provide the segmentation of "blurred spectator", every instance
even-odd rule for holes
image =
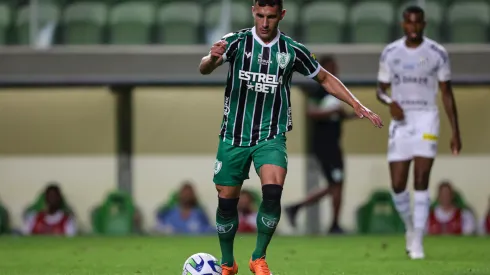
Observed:
[[[75,220],[73,216],[70,212],[63,210],[62,205],[62,201],[63,201],[60,189],[57,185],[52,184],[47,187],[44,193],[45,205],[43,210],[29,212],[26,217],[23,229],[23,235],[57,235],[74,236],[77,230]]]
[[[0,235],[10,233],[10,220],[9,213],[5,206],[3,205],[2,204],[0,200]]]
[[[455,193],[453,187],[448,181],[444,181],[439,185],[437,201],[437,205],[430,211],[428,222],[428,233],[432,235],[439,235],[443,234],[452,235],[467,235],[474,234],[476,229],[476,224],[474,216],[470,210],[461,206],[457,205],[455,198]]]
[[[253,195],[250,191],[246,190],[242,190],[239,199],[238,205],[239,221],[238,232],[243,233],[249,233],[256,232],[256,222],[257,214],[256,205],[257,203]]]
[[[480,234],[485,235],[490,235],[490,197],[489,199],[488,207],[487,211],[480,224]]]
[[[158,233],[175,234],[196,234],[215,233],[216,231],[214,227],[209,222],[208,218],[201,207],[199,205],[193,186],[190,182],[185,182],[180,189],[178,196],[177,204],[168,209],[162,211],[157,214],[157,224],[156,229]]]

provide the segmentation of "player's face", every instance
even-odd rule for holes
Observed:
[[[408,13],[404,14],[404,20],[402,24],[403,29],[406,36],[408,40],[413,41],[418,41],[422,38],[424,30],[426,24],[423,15],[419,13]]]
[[[441,188],[439,192],[439,202],[441,205],[442,206],[447,206],[445,207],[452,205],[452,202],[453,196],[451,188],[445,186]]]
[[[273,7],[269,6],[260,6],[257,2],[252,8],[257,34],[264,42],[270,42],[276,35],[276,31],[278,28],[279,23],[283,18],[285,14],[285,10],[281,10],[278,5]]]

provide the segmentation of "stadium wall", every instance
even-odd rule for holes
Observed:
[[[75,208],[83,229],[89,229],[89,211],[102,200],[105,194],[116,187],[116,177],[114,113],[114,97],[105,89],[97,88],[13,89],[0,93],[0,199],[10,209],[15,227],[20,225],[22,211],[37,196],[47,181],[55,180],[60,182],[69,201]],[[199,194],[212,218],[216,204],[214,187],[211,181],[218,130],[222,114],[222,88],[138,88],[135,92],[135,134],[134,191],[135,200],[143,211],[146,229],[154,225],[154,209],[167,198],[169,192],[177,188],[182,180],[189,179],[195,181]],[[432,190],[440,179],[449,178],[458,186],[480,215],[485,210],[490,193],[487,187],[490,171],[483,167],[490,167],[490,123],[485,115],[480,114],[490,102],[490,87],[455,87],[464,141],[463,154],[457,158],[448,155],[450,128],[442,110],[440,157],[436,161],[432,175]],[[387,129],[375,129],[365,121],[353,121],[346,124],[344,129],[347,172],[345,203],[342,221],[349,228],[354,228],[354,212],[374,188],[387,187],[389,182],[385,153]],[[288,149],[291,155],[287,185],[284,195],[284,202],[288,203],[303,196],[305,175],[303,97],[296,89],[292,95],[294,130],[288,136]],[[382,115],[387,126],[389,117],[386,109],[375,101],[372,87],[353,88],[354,93],[371,108]],[[248,187],[259,188],[258,177],[251,171]],[[326,225],[329,219],[328,202],[322,208],[322,224]],[[281,222],[281,231],[290,232],[287,223]]]

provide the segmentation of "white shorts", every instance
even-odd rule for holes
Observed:
[[[437,145],[439,133],[439,124],[440,126],[439,114],[437,110],[426,111],[418,110],[416,111],[405,111],[404,115],[405,119],[402,121],[391,121],[389,129],[388,152],[387,157],[389,162],[410,160],[416,157],[434,158],[437,153]]]

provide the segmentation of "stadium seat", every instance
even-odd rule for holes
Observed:
[[[488,3],[478,2],[468,2],[464,1],[462,2],[458,2],[449,7],[448,14],[449,35],[451,42],[458,43],[484,43],[488,42],[488,29],[490,21],[490,6]]]
[[[16,38],[17,44],[29,44],[30,38],[30,33],[29,29],[30,23],[30,6],[24,6],[17,9],[15,28]],[[60,11],[57,5],[50,3],[43,3],[39,4],[38,11],[38,23],[39,31],[51,24],[58,26],[58,22],[60,17]]]
[[[104,3],[88,2],[77,2],[70,5],[65,9],[64,16],[63,41],[66,44],[102,44],[103,42],[104,29],[107,19],[107,8]]]
[[[317,1],[306,5],[302,10],[301,18],[302,22],[302,40],[306,43],[341,43],[343,39],[345,23],[347,18],[347,9],[345,5],[341,3]]]
[[[362,234],[380,234],[403,233],[405,229],[403,222],[399,216],[392,201],[390,192],[386,190],[377,190],[372,193],[367,203],[358,208],[356,215],[358,232]]]
[[[202,8],[199,4],[191,2],[176,2],[162,5],[159,10],[157,19],[158,23],[158,40],[160,43],[171,44],[198,44],[200,41],[200,25],[203,13]]]
[[[102,204],[94,209],[91,214],[91,222],[94,233],[105,235],[128,235],[134,233],[137,231],[133,223],[135,214],[137,210],[130,195],[124,192],[119,191],[115,191],[108,194],[108,195]]]
[[[295,38],[296,34],[296,27],[298,23],[299,8],[296,2],[285,2],[284,10],[285,8],[286,10],[286,15],[279,25],[280,31],[293,38]]]
[[[124,2],[114,6],[110,12],[109,18],[110,32],[110,44],[147,44],[151,43],[152,28],[154,25],[156,12],[154,3],[150,1],[132,1],[130,2]]]
[[[7,44],[7,40],[8,32],[11,22],[11,18],[10,7],[8,4],[4,3],[0,3],[0,45],[3,45]]]
[[[425,31],[425,35],[431,39],[441,42],[442,40],[441,30],[441,26],[443,22],[443,6],[441,6],[440,2],[436,0],[427,1],[424,8],[426,21],[427,23]],[[403,18],[403,11],[408,5],[413,5],[413,1],[407,1],[401,5],[398,9],[397,17],[400,23]],[[401,26],[397,26],[397,33],[400,37],[404,35]]]
[[[249,28],[253,26],[252,19],[251,6],[244,3],[237,2],[233,2],[231,6],[231,30],[235,31],[246,28]],[[205,26],[208,31],[212,31],[215,27],[219,25],[221,18],[221,11],[222,7],[220,2],[214,2],[205,7]]]
[[[391,37],[394,18],[394,9],[391,3],[378,1],[369,1],[367,2],[362,2],[357,4],[352,7],[350,17],[351,42],[356,43],[366,43],[370,44],[375,43],[387,43],[391,41]]]

